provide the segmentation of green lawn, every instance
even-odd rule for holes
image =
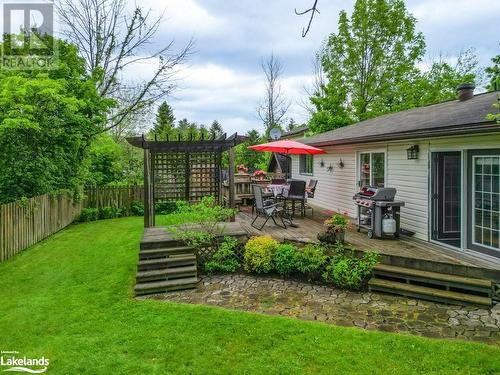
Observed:
[[[48,373],[65,374],[122,374],[238,373],[293,374],[313,373],[392,374],[433,373],[500,374],[500,348],[480,344],[436,340],[356,329],[200,306],[184,305],[153,301],[137,301],[132,298],[138,248],[142,227],[142,218],[127,218],[75,225],[0,265],[0,350],[18,350],[21,355],[44,356],[51,360]],[[173,219],[161,219],[165,223]]]

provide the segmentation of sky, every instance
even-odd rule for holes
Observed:
[[[215,119],[221,123],[227,133],[243,134],[254,128],[262,131],[263,126],[257,115],[256,109],[263,98],[265,81],[260,65],[261,61],[272,53],[280,59],[284,68],[282,84],[284,92],[292,104],[287,115],[300,123],[307,121],[308,113],[300,104],[308,99],[305,88],[312,84],[314,55],[329,34],[337,31],[338,14],[343,9],[350,13],[355,0],[318,0],[319,11],[306,38],[301,38],[301,30],[309,22],[306,16],[300,17],[294,14],[294,8],[301,10],[310,7],[314,0],[165,0],[161,1],[143,0],[137,3],[146,8],[151,8],[153,14],[164,14],[165,19],[151,46],[154,48],[175,40],[174,50],[179,49],[191,39],[195,41],[194,52],[177,76],[179,87],[168,100],[178,121],[183,118],[208,125]],[[424,34],[427,46],[427,61],[441,54],[453,61],[460,52],[471,47],[475,47],[481,66],[487,66],[493,56],[500,53],[500,0],[406,0],[407,8],[418,20],[417,29]],[[153,72],[150,64],[139,64],[125,72],[128,79],[146,78]]]

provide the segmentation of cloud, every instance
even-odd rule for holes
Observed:
[[[170,0],[162,2],[147,0],[139,3],[146,8],[151,7],[159,14],[164,10],[167,18],[154,43],[160,45],[174,39],[179,48],[193,36],[196,42],[196,51],[189,63],[178,75],[181,88],[169,100],[173,106],[176,117],[208,124],[215,119],[219,120],[228,132],[242,132],[263,126],[256,114],[256,108],[264,93],[264,80],[260,66],[261,59],[273,52],[282,60],[284,68],[283,90],[293,103],[288,114],[300,123],[308,118],[298,102],[308,100],[303,87],[312,84],[312,58],[329,34],[336,31],[339,11],[345,8],[350,14],[355,0],[319,1],[320,14],[316,15],[307,39],[299,35],[309,19],[296,16],[293,11],[295,7],[300,9],[309,5],[309,1],[263,0],[222,1],[218,0]],[[482,65],[488,64],[490,58],[499,52],[500,25],[496,19],[500,11],[500,2],[489,0],[406,0],[407,8],[418,20],[417,28],[426,37],[428,54],[432,56],[443,54],[453,62],[460,51],[475,46]],[[132,79],[150,76],[154,67],[149,64],[142,64],[126,71],[125,75]]]

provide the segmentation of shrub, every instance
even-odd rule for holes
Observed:
[[[96,208],[83,208],[81,212],[78,221],[81,222],[86,222],[95,221],[99,219],[99,210]]]
[[[223,227],[218,224],[227,221],[235,215],[235,210],[231,209],[225,208],[217,204],[214,197],[203,197],[199,203],[191,205],[181,202],[177,202],[176,206],[177,208],[176,212],[187,216],[191,219],[190,223],[174,227],[169,229],[182,240],[191,245],[198,248],[208,246],[216,246],[217,238],[223,234]],[[195,226],[196,230],[191,229]]]
[[[297,252],[296,259],[296,266],[298,270],[305,275],[310,279],[316,278],[319,274],[327,259],[324,247],[317,245],[310,244],[310,245],[305,246],[302,250]]]
[[[294,245],[290,244],[281,244],[277,247],[274,259],[274,265],[277,272],[281,275],[286,276],[290,274],[296,270],[297,249]]]
[[[328,219],[324,221],[324,224],[327,230],[327,231],[338,232],[343,232],[349,229],[351,223],[347,215],[347,213],[341,214],[337,213]]]
[[[238,241],[231,237],[224,237],[223,241],[220,245],[217,251],[213,254],[211,258],[205,265],[205,270],[208,274],[219,272],[224,273],[228,273],[235,272],[240,266],[236,253],[236,250],[238,245]]]
[[[119,208],[113,207],[103,207],[98,210],[98,218],[101,219],[110,219],[117,218],[123,216],[123,210]]]
[[[341,288],[350,289],[360,289],[366,281],[371,275],[376,264],[377,264],[379,256],[377,252],[367,252],[360,258],[350,249],[346,248],[339,244],[335,248],[334,253],[329,262],[323,274],[323,279],[327,282],[331,282]]]
[[[130,211],[131,215],[136,216],[143,216],[144,214],[144,203],[140,201],[135,201],[131,203]]]
[[[162,215],[167,215],[173,213],[177,211],[177,203],[175,202],[169,201],[171,202],[160,202],[155,204],[155,214]]]
[[[258,237],[254,237],[249,240],[245,246],[244,253],[244,267],[246,271],[258,273],[269,273],[273,268],[273,257],[278,245],[277,241],[276,241],[269,236],[260,236]]]

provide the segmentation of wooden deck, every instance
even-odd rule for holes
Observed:
[[[416,260],[424,262],[441,263],[447,265],[454,265],[460,268],[479,268],[490,269],[496,273],[500,272],[500,262],[494,264],[481,259],[475,258],[469,254],[453,250],[423,241],[407,237],[403,237],[399,239],[368,239],[366,232],[349,231],[346,235],[346,242],[350,243],[357,249],[362,251],[373,250],[393,260],[398,258]],[[323,230],[323,222],[326,216],[320,209],[314,209],[314,216],[305,218],[298,217],[293,221],[298,226],[284,229],[274,225],[271,221],[260,231],[251,226],[252,216],[250,209],[243,206],[237,216],[237,220],[250,235],[258,235],[267,234],[280,241],[311,242],[317,242],[317,234]]]

